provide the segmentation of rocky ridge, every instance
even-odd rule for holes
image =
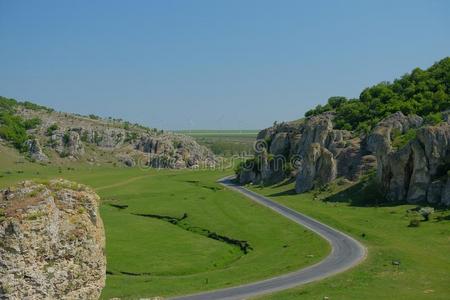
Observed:
[[[216,159],[211,151],[205,147],[198,144],[193,138],[179,134],[147,128],[120,120],[104,119],[93,116],[89,117],[40,109],[28,109],[19,105],[16,110],[16,114],[27,120],[35,118],[42,120],[40,124],[28,132],[32,138],[26,142],[29,158],[40,162],[72,160],[85,160],[92,163],[99,163],[103,157],[108,157],[108,161],[115,161],[126,166],[134,166],[138,164],[143,164],[154,167],[167,168],[194,168],[204,165],[210,166],[216,164]]]
[[[424,126],[422,117],[414,115],[405,116],[400,111],[384,119],[368,134],[359,134],[345,130],[335,129],[333,121],[334,115],[331,111],[294,122],[277,124],[261,131],[258,135],[255,150],[255,158],[242,166],[238,172],[238,178],[241,184],[251,183],[258,184],[272,184],[288,179],[294,180],[297,194],[328,184],[338,178],[344,178],[351,181],[357,181],[363,174],[367,174],[372,169],[377,168],[377,176],[381,189],[389,201],[414,203],[426,201],[432,203],[450,205],[450,181],[447,173],[450,167],[450,125],[447,121],[434,126]],[[393,145],[394,138],[411,132],[416,135],[399,148]]]
[[[53,180],[44,184],[40,184],[30,181],[23,182],[0,192],[0,299],[98,299],[105,283],[106,265],[104,250],[105,239],[103,225],[98,209],[99,197],[91,190],[85,186],[64,180]]]

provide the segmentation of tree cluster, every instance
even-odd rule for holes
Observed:
[[[432,124],[440,122],[442,118],[441,112],[450,109],[450,56],[436,63],[425,71],[418,68],[396,80],[392,82],[382,82],[374,86],[364,89],[358,98],[354,99],[348,99],[344,97],[330,97],[326,105],[319,105],[305,114],[306,117],[320,114],[326,112],[331,111],[335,111],[335,127],[339,129],[354,130],[361,132],[367,132],[377,123],[384,118],[395,112],[400,111],[406,114],[416,114],[424,117],[426,122]]]

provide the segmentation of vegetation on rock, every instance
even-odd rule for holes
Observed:
[[[331,97],[325,106],[320,105],[304,114],[308,117],[330,111],[335,111],[336,115],[335,122],[335,127],[339,129],[354,130],[363,132],[367,132],[384,118],[400,110],[403,114],[416,114],[422,116],[431,123],[437,123],[441,118],[440,112],[450,109],[450,56],[436,63],[425,71],[418,68],[396,80],[392,82],[383,82],[362,91],[358,99],[348,99],[344,97]]]

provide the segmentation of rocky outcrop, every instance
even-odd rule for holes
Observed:
[[[328,183],[339,177],[344,177],[350,180],[354,180],[363,173],[374,167],[376,158],[363,149],[360,137],[353,135],[350,131],[334,129],[333,122],[334,116],[331,112],[294,122],[277,124],[272,127],[262,130],[258,135],[255,150],[255,167],[250,168],[242,167],[238,178],[242,184],[250,182],[269,184],[278,182],[288,177],[296,179],[296,192],[303,192]]]
[[[447,123],[419,128],[422,124],[422,119],[417,116],[405,116],[399,112],[385,119],[377,126],[369,137],[368,142],[369,147],[377,155],[377,175],[388,200],[399,202],[407,202],[412,203],[425,202],[448,205],[450,204],[450,183],[448,171],[450,170],[450,125]],[[416,137],[411,139],[408,143],[399,149],[395,149],[392,145],[393,133],[395,129],[398,134],[402,134],[417,127]]]
[[[78,158],[84,155],[85,152],[83,143],[82,142],[79,133],[75,131],[70,130],[66,132],[60,131],[55,131],[51,136],[50,140],[50,144],[61,157],[65,157]]]
[[[99,147],[106,148],[115,148],[119,147],[125,143],[129,139],[132,137],[126,130],[118,128],[108,128],[95,127],[89,128],[84,129],[80,128],[80,134],[85,142],[89,143],[94,144]]]
[[[131,157],[127,155],[123,155],[118,157],[119,161],[123,163],[125,166],[130,167],[134,167],[136,164],[135,160]]]
[[[31,159],[39,162],[48,161],[48,157],[47,156],[43,151],[41,146],[38,140],[36,139],[30,139],[25,142],[25,145],[28,150],[28,153]]]
[[[30,157],[37,161],[45,160],[43,149],[47,153],[49,161],[60,163],[65,162],[59,158],[92,162],[94,159],[97,164],[107,163],[122,164],[131,167],[145,162],[148,166],[159,168],[196,168],[202,166],[210,166],[216,164],[216,158],[208,149],[200,145],[191,137],[146,127],[121,120],[109,118],[105,119],[92,115],[88,117],[73,114],[56,112],[48,109],[31,109],[18,105],[16,113],[24,119],[39,119],[40,121],[35,128],[29,130],[28,134],[36,139],[29,141]]]
[[[260,132],[255,147],[255,158],[242,165],[238,175],[240,183],[270,184],[281,181],[290,176],[296,181],[296,192],[301,193],[326,184],[340,177],[354,181],[376,166],[378,180],[388,200],[396,202],[407,202],[411,203],[426,202],[446,205],[450,205],[450,129],[450,123],[447,121],[435,126],[423,126],[423,119],[415,115],[406,116],[399,111],[380,121],[368,136],[334,128],[332,113],[326,113],[295,122],[277,124]],[[411,139],[404,144],[393,141],[398,139],[403,141],[407,138]],[[443,116],[448,120],[447,113]]]
[[[308,148],[307,152],[303,156],[303,161],[299,168],[299,173],[296,180],[296,192],[299,193],[310,190],[316,186],[321,186],[332,181],[336,178],[337,170],[337,166],[336,161],[332,153],[318,143],[313,143]]]
[[[192,138],[181,135],[173,134],[168,135],[152,136],[142,136],[136,144],[135,149],[148,154],[148,165],[157,168],[197,168],[202,165],[205,166],[215,166],[216,161],[211,151],[205,147],[198,144]]]
[[[299,145],[301,145],[298,151],[299,161],[299,171],[296,181],[296,190],[298,193],[307,191],[315,187],[324,185],[334,180],[338,177],[343,177],[350,180],[354,180],[374,166],[375,162],[375,158],[361,148],[361,138],[346,130],[340,130],[334,129],[333,120],[335,116],[331,113],[310,117],[306,120],[303,132],[300,138]]]
[[[98,208],[99,197],[91,190],[84,186],[64,180],[53,180],[44,184],[40,184],[28,181],[0,192],[0,299],[98,299],[105,282],[106,264],[104,250],[104,231]]]

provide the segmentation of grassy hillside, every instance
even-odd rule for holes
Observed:
[[[20,160],[17,152],[9,148],[0,148],[0,187],[5,187],[20,180],[34,178],[41,180],[48,178],[62,177],[92,186],[102,198],[101,215],[105,224],[107,244],[107,283],[103,293],[103,299],[118,297],[125,299],[133,299],[160,295],[164,296],[188,293],[240,284],[291,271],[316,262],[326,255],[329,250],[327,243],[310,232],[277,215],[268,209],[261,207],[242,196],[219,186],[216,180],[230,173],[221,171],[171,171],[143,170],[136,168],[122,168],[109,166],[97,167],[75,164],[62,168],[41,165]],[[246,255],[238,246],[205,236],[205,230],[239,241],[247,241],[251,248]],[[176,226],[167,220],[136,215],[149,214],[181,219],[186,214],[185,218]]]
[[[415,217],[413,212],[407,211],[416,207],[412,205],[386,206],[366,206],[370,190],[361,186],[345,189],[336,195],[330,192],[297,194],[293,193],[293,183],[275,187],[253,188],[257,192],[263,194],[281,203],[315,218],[352,235],[368,247],[368,259],[359,266],[347,272],[316,283],[267,296],[258,299],[288,300],[301,299],[323,299],[327,297],[334,300],[361,299],[447,299],[450,294],[450,217],[450,210],[437,211],[428,222],[421,221],[419,227],[408,227],[410,219]],[[393,266],[392,261],[400,261],[400,267]],[[321,201],[322,196],[330,201]]]

